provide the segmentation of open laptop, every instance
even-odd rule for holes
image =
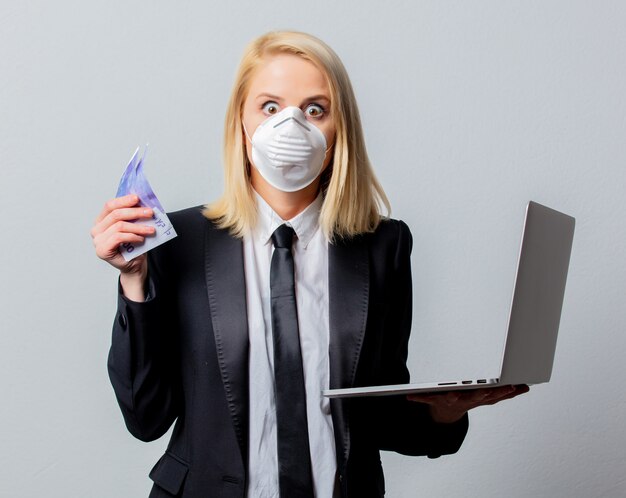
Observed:
[[[322,395],[332,398],[364,396],[374,396],[469,389],[507,385],[547,383],[551,376],[575,226],[575,218],[534,202],[530,201],[527,206],[509,319],[507,335],[499,378],[466,378],[441,382],[363,387],[325,390]]]

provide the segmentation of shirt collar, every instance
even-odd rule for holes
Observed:
[[[258,215],[257,224],[254,230],[254,236],[258,238],[263,244],[271,243],[271,237],[274,231],[281,225],[286,223],[293,228],[300,243],[305,250],[311,239],[319,227],[319,216],[323,200],[321,193],[317,196],[315,200],[300,213],[290,220],[283,220],[256,191],[253,190],[257,203]]]

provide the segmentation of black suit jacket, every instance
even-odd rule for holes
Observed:
[[[242,242],[203,217],[199,206],[169,215],[179,237],[149,252],[149,299],[143,303],[133,303],[120,294],[108,362],[109,375],[129,432],[142,441],[152,441],[162,436],[176,419],[175,427],[166,452],[149,473],[154,482],[150,498],[245,497],[248,447],[248,336]],[[400,221],[386,220],[374,232],[329,246],[330,358],[330,388],[343,388],[361,385],[404,383],[410,381],[406,364],[412,305],[410,259],[412,240],[408,227]],[[385,492],[379,450],[391,450],[406,454],[436,456],[457,451],[467,432],[467,417],[452,425],[433,423],[425,406],[396,397],[331,400],[337,454],[338,478],[343,498],[382,497]]]

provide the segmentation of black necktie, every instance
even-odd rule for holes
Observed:
[[[271,236],[275,248],[271,262],[270,280],[272,325],[274,349],[274,367],[276,394],[279,482],[280,494],[281,498],[313,498],[313,489],[309,445],[304,378],[300,345],[294,279],[294,262],[291,250],[294,234],[293,228],[283,224]]]

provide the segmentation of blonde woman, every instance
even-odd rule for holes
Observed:
[[[256,39],[245,49],[226,114],[224,148],[225,192],[217,202],[169,214],[179,237],[128,263],[117,252],[121,242],[140,242],[152,232],[129,221],[152,216],[151,210],[138,207],[133,195],[107,201],[92,230],[97,255],[120,270],[119,299],[108,365],[111,380],[129,432],[143,441],[157,440],[176,421],[168,449],[149,474],[154,483],[150,497],[329,498],[365,498],[385,495],[379,450],[434,457],[458,451],[468,428],[467,410],[514,396],[523,389],[507,388],[415,398],[393,397],[330,401],[321,395],[322,389],[408,382],[407,348],[411,324],[411,233],[404,223],[385,217],[390,205],[372,170],[365,147],[357,105],[345,68],[335,53],[321,40],[301,32],[273,32]]]

